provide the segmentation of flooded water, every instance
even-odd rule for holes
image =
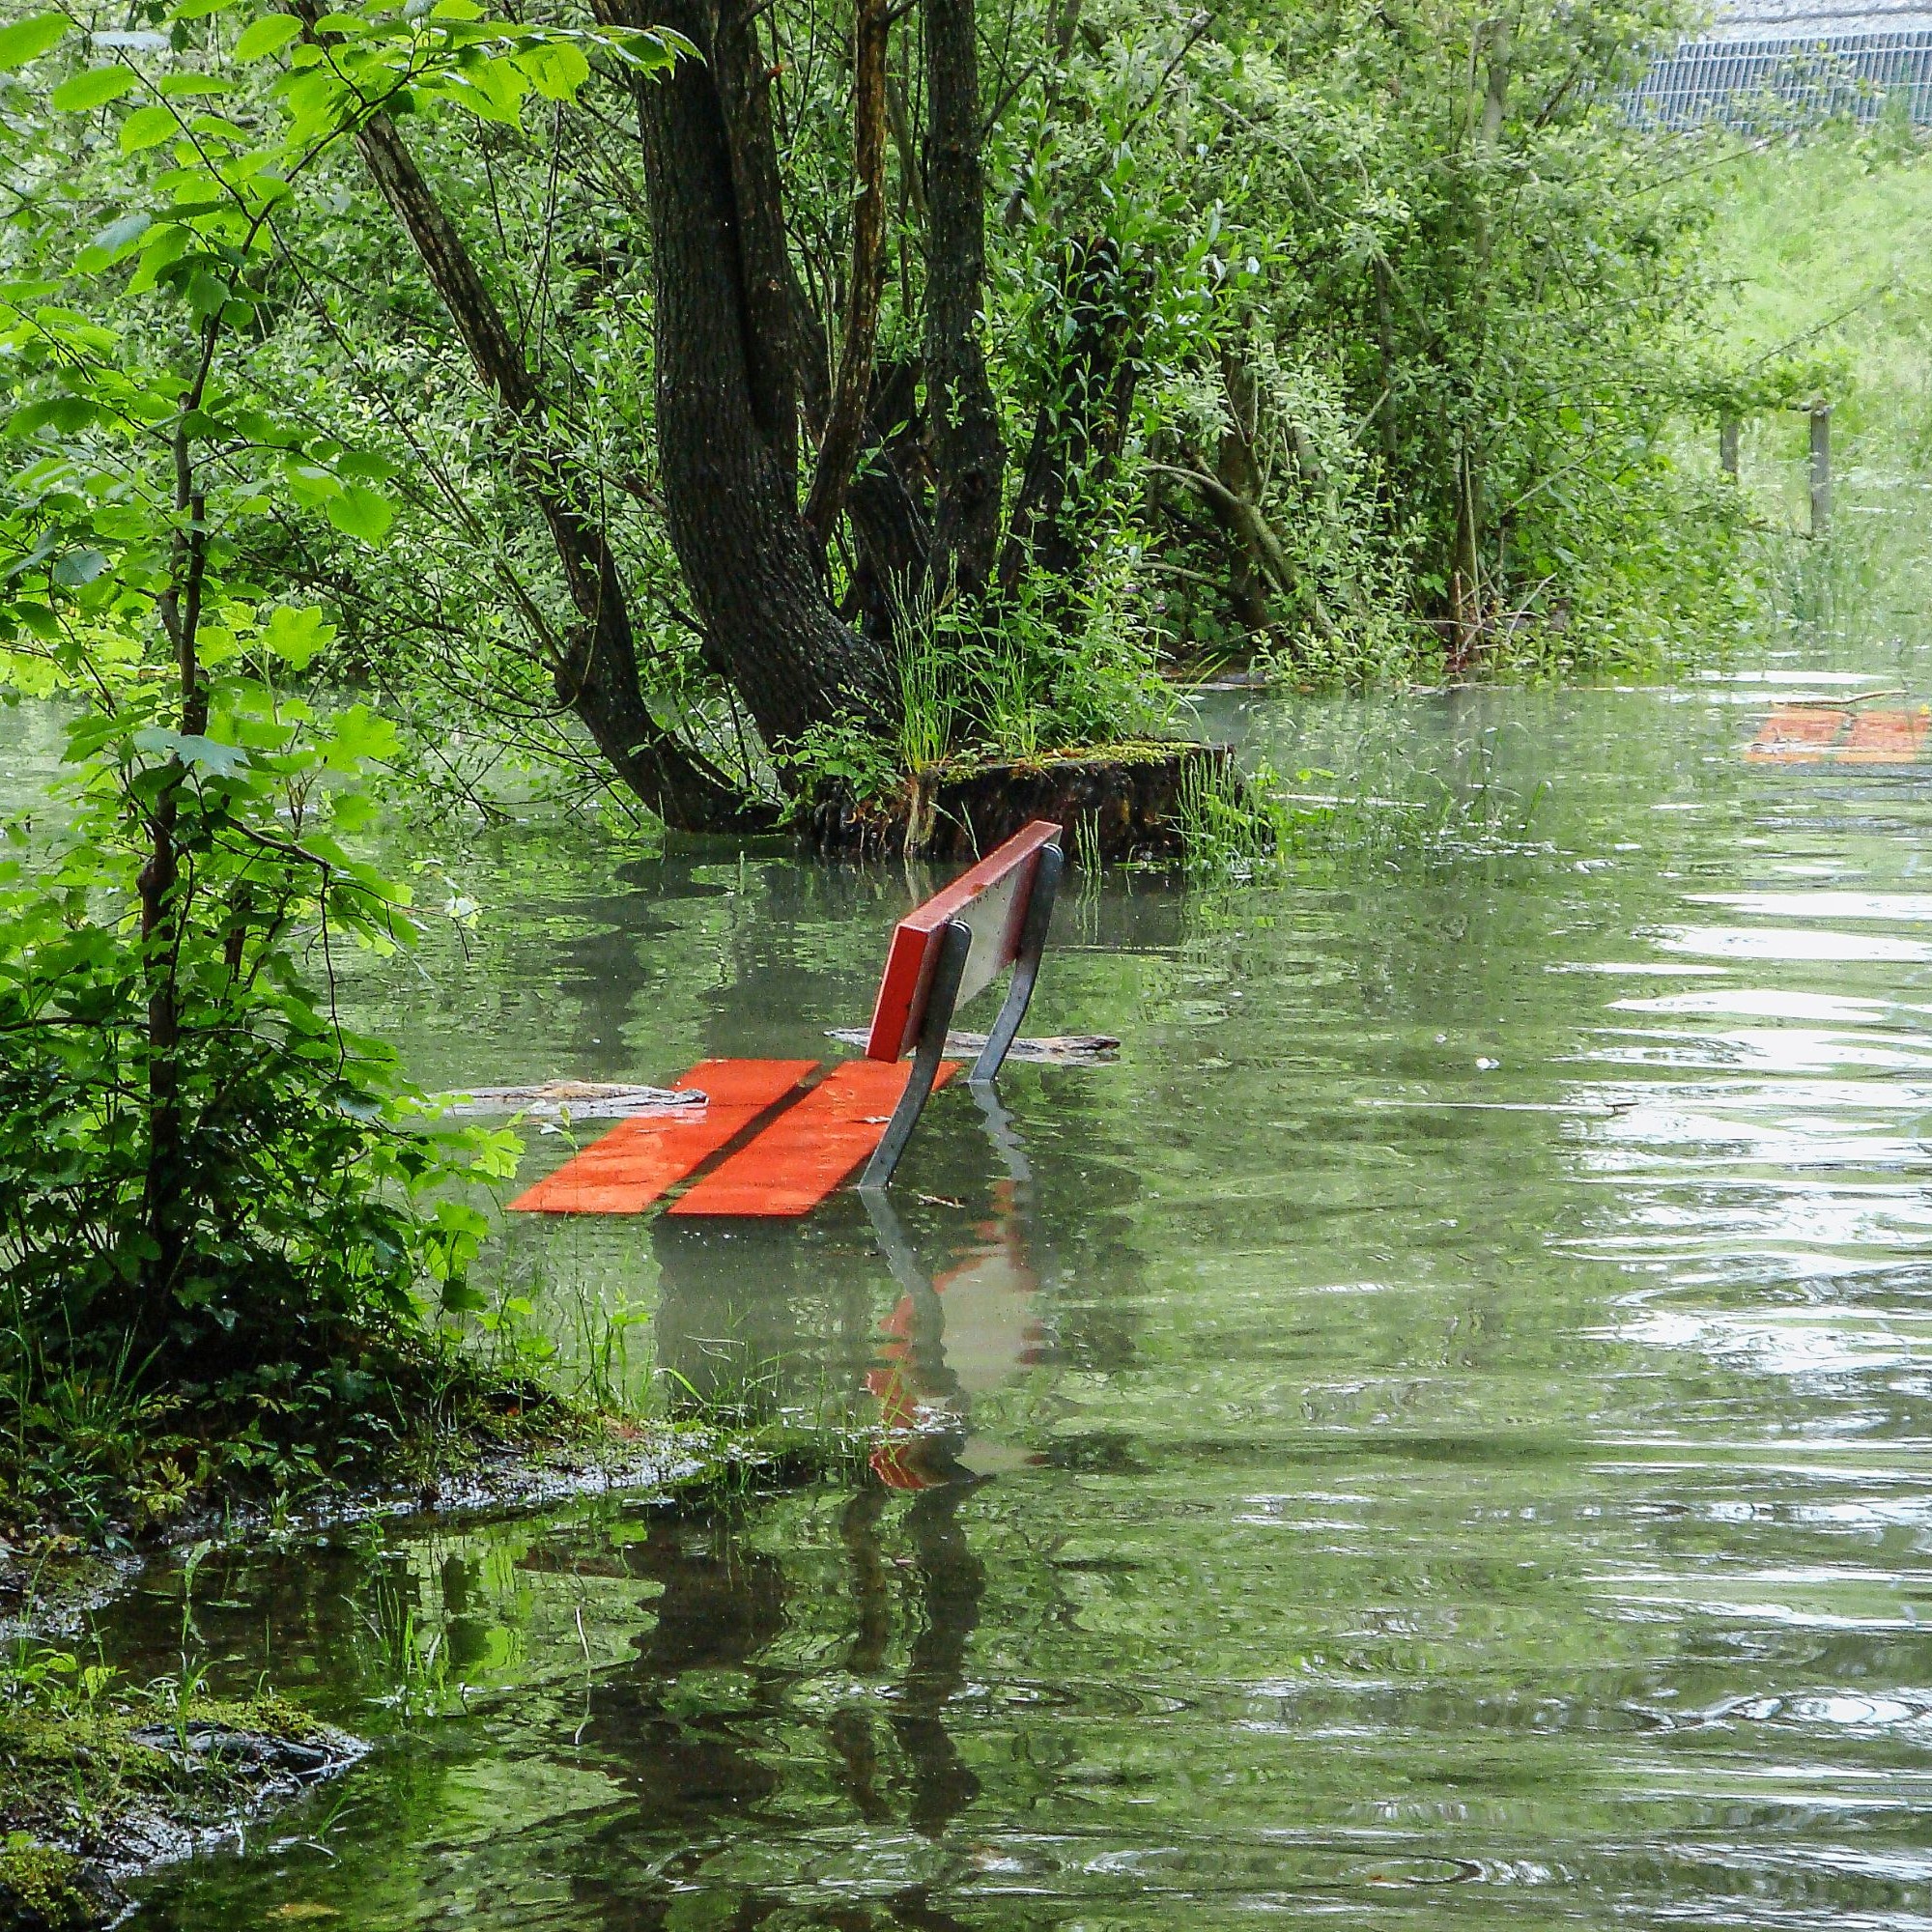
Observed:
[[[1932,1911],[1932,887],[1923,867],[1932,785],[1911,768],[1752,764],[1741,754],[1775,699],[1928,686],[1911,663],[1791,663],[1664,691],[1454,694],[1365,705],[1259,704],[1219,714],[1313,795],[1358,780],[1375,742],[1383,793],[1293,878],[1252,886],[1120,876],[1069,888],[1030,1030],[1118,1033],[1118,1065],[1009,1070],[1001,1121],[943,1093],[878,1225],[849,1193],[805,1224],[732,1231],[659,1220],[521,1222],[507,1230],[498,1279],[566,1344],[662,1406],[922,1428],[832,1481],[697,1504],[622,1495],[501,1520],[404,1524],[204,1563],[154,1573],[103,1624],[108,1653],[137,1674],[172,1668],[182,1643],[222,1682],[269,1678],[378,1744],[349,1778],[248,1840],[151,1880],[134,1924],[188,1932],[306,1920],[348,1928],[1216,1927],[1273,1918],[1391,1927],[1545,1925],[1923,1926]],[[702,1055],[832,1053],[822,1030],[863,1021],[888,926],[911,896],[900,873],[621,857],[591,834],[518,833],[448,865],[485,910],[470,941],[359,987],[428,1085],[673,1075]],[[533,1137],[526,1180],[564,1157],[564,1136]]]

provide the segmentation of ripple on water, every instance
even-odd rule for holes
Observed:
[[[1789,668],[1651,694],[1464,693],[1352,705],[1248,705],[1233,718],[1285,770],[1373,771],[1385,749],[1472,797],[1539,797],[1531,849],[1472,819],[1468,847],[1344,855],[1315,887],[1116,879],[1069,891],[1036,1024],[1123,1037],[1118,1067],[1016,1070],[1004,1083],[1027,1166],[1010,1170],[963,1094],[942,1095],[899,1188],[900,1250],[848,1198],[806,1227],[718,1236],[648,1222],[517,1227],[498,1264],[573,1336],[585,1307],[634,1307],[633,1372],[743,1414],[925,1418],[951,1436],[880,1454],[847,1482],[675,1506],[613,1497],[516,1520],[404,1525],[309,1549],[209,1557],[192,1624],[215,1676],[272,1672],[384,1746],[285,1834],[160,1878],[136,1921],[153,1932],[269,1925],[296,1906],[357,1927],[1213,1927],[1271,1917],[1405,1928],[1646,1924],[1900,1928],[1925,1923],[1932,1748],[1932,897],[1919,889],[1932,803],[1904,780],[1746,765],[1753,705],[1871,683],[1863,672]],[[661,1080],[705,1053],[788,1053],[854,1016],[901,882],[767,861],[618,868],[592,839],[553,831],[484,853],[465,888],[493,908],[466,959],[362,985],[367,1019],[401,1036],[428,1086],[570,1075]],[[129,1670],[177,1668],[180,1575],[110,1614],[103,1640]]]

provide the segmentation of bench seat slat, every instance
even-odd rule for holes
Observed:
[[[759,1116],[793,1094],[819,1064],[813,1060],[702,1061],[670,1084],[677,1089],[700,1089],[708,1097],[704,1108],[687,1107],[672,1115],[629,1119],[581,1151],[509,1204],[510,1212],[639,1214],[750,1126]]]
[[[875,1151],[911,1074],[910,1064],[861,1059],[840,1064],[817,1087],[689,1190],[667,1210],[674,1216],[801,1217],[833,1193]],[[942,1085],[961,1069],[959,1062],[942,1062],[935,1085]]]

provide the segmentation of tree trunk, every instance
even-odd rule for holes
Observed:
[[[854,182],[852,256],[838,366],[821,437],[818,462],[804,517],[821,548],[828,546],[844,503],[848,480],[862,443],[872,375],[875,337],[884,270],[886,83],[890,16],[885,0],[856,0],[854,38]]]
[[[594,0],[601,20],[628,27],[669,26],[698,45],[705,59],[634,81],[651,218],[655,286],[657,431],[668,525],[714,665],[740,692],[769,745],[778,752],[811,726],[850,713],[888,722],[894,710],[882,649],[844,625],[824,596],[812,544],[797,504],[795,374],[790,289],[764,78],[748,0]]]
[[[137,882],[144,969],[148,992],[147,1061],[147,1163],[143,1180],[143,1221],[151,1250],[141,1269],[143,1293],[132,1326],[150,1341],[159,1334],[187,1255],[193,1208],[181,1084],[180,959],[189,886],[182,877],[179,810],[187,773],[177,754],[165,772],[150,821],[150,851]],[[198,651],[198,634],[207,572],[209,536],[205,492],[195,468],[188,423],[203,406],[222,324],[218,312],[203,322],[196,373],[180,398],[171,442],[177,529],[172,541],[168,581],[156,605],[176,658],[179,733],[197,738],[208,728],[209,700]]]
[[[851,588],[844,614],[859,622],[865,635],[890,649],[906,611],[918,606],[928,579],[931,548],[930,526],[923,505],[922,453],[917,397],[919,364],[898,361],[874,370],[863,423],[863,440],[877,455],[847,482],[843,506],[855,544]],[[794,277],[795,328],[807,351],[800,358],[802,409],[810,429],[823,440],[833,393],[825,373],[824,329]]]
[[[618,776],[671,827],[693,831],[751,829],[769,821],[769,815],[682,744],[652,716],[642,695],[635,633],[614,556],[603,528],[568,498],[561,482],[570,461],[547,448],[550,411],[537,375],[529,370],[460,234],[424,179],[398,129],[386,116],[378,116],[357,132],[357,146],[373,179],[417,249],[429,280],[465,341],[481,381],[538,447],[520,435],[513,443],[510,462],[546,520],[579,622],[556,645],[551,665],[559,698],[576,713]]]
[[[938,487],[934,526],[934,568],[942,588],[977,595],[991,576],[997,547],[1006,454],[985,362],[982,331],[985,271],[982,140],[974,0],[923,0],[928,107],[925,188],[928,205],[925,351],[927,396]]]
[[[1226,501],[1209,496],[1210,504],[1227,536],[1230,566],[1230,598],[1238,620],[1251,634],[1265,631],[1272,619],[1265,586],[1270,563],[1254,528],[1261,519],[1263,478],[1255,450],[1259,407],[1252,375],[1236,351],[1224,348],[1221,360],[1229,425],[1221,433],[1216,452],[1215,474],[1227,496]]]

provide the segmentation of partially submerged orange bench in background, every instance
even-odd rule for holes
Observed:
[[[706,1094],[706,1105],[629,1119],[509,1204],[512,1211],[639,1214],[722,1153],[724,1160],[701,1176],[668,1210],[678,1216],[796,1217],[810,1211],[864,1163],[863,1190],[886,1188],[931,1093],[959,1069],[942,1057],[953,1012],[1011,969],[1010,990],[969,1077],[976,1085],[994,1079],[1024,1019],[1032,996],[1064,864],[1058,824],[1036,820],[899,923],[895,931],[863,1058],[841,1064],[814,1085],[816,1061],[705,1061],[671,1084]],[[777,1108],[777,1116],[747,1141],[744,1134]]]
[[[1932,709],[1922,705],[1910,709],[1852,709],[1838,706],[1790,703],[1775,707],[1743,753],[1748,761],[1785,764],[1909,764],[1918,762],[1932,724]]]

